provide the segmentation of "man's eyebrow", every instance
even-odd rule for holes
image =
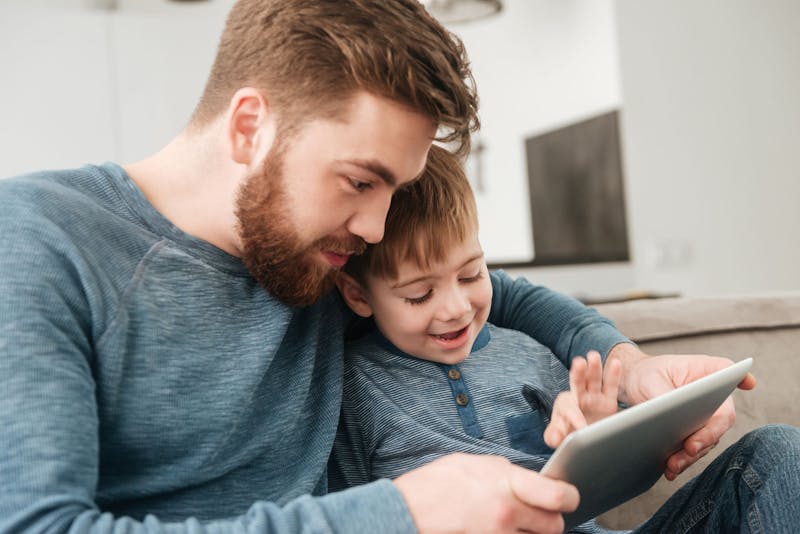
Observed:
[[[342,160],[343,163],[348,163],[362,168],[376,175],[390,187],[395,187],[398,181],[393,172],[381,163],[375,160],[353,159],[348,160]]]

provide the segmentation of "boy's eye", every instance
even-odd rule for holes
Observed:
[[[348,179],[350,183],[354,190],[358,192],[362,192],[367,190],[372,187],[371,183],[358,180],[354,178],[350,177]]]
[[[420,297],[413,298],[407,297],[404,300],[408,303],[414,305],[422,304],[428,300],[432,295],[432,290],[428,290],[425,294]]]
[[[483,271],[479,270],[475,275],[467,277],[460,278],[460,281],[464,283],[470,283],[475,282],[481,279],[483,275]]]

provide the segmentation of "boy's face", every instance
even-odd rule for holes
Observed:
[[[397,279],[369,277],[364,297],[375,317],[376,324],[387,339],[406,353],[422,359],[449,364],[459,363],[468,356],[478,334],[488,318],[492,296],[492,287],[477,232],[473,232],[464,242],[453,248],[444,262],[432,265],[429,270],[421,270],[412,260],[399,265]]]

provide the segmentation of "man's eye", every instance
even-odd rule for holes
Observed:
[[[423,296],[414,298],[408,298],[410,297],[405,298],[405,301],[410,304],[415,305],[421,304],[427,301],[432,295],[432,290],[428,290]]]
[[[372,187],[371,183],[357,180],[353,178],[349,178],[350,183],[354,190],[358,192],[362,192],[367,190]]]

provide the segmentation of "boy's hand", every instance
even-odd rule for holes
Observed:
[[[552,411],[551,420],[544,433],[544,441],[550,448],[555,448],[572,432],[616,412],[618,407],[617,398],[621,372],[621,363],[615,360],[608,362],[604,371],[600,354],[591,350],[585,359],[581,357],[574,358],[570,370],[570,391],[560,393],[557,397]]]

